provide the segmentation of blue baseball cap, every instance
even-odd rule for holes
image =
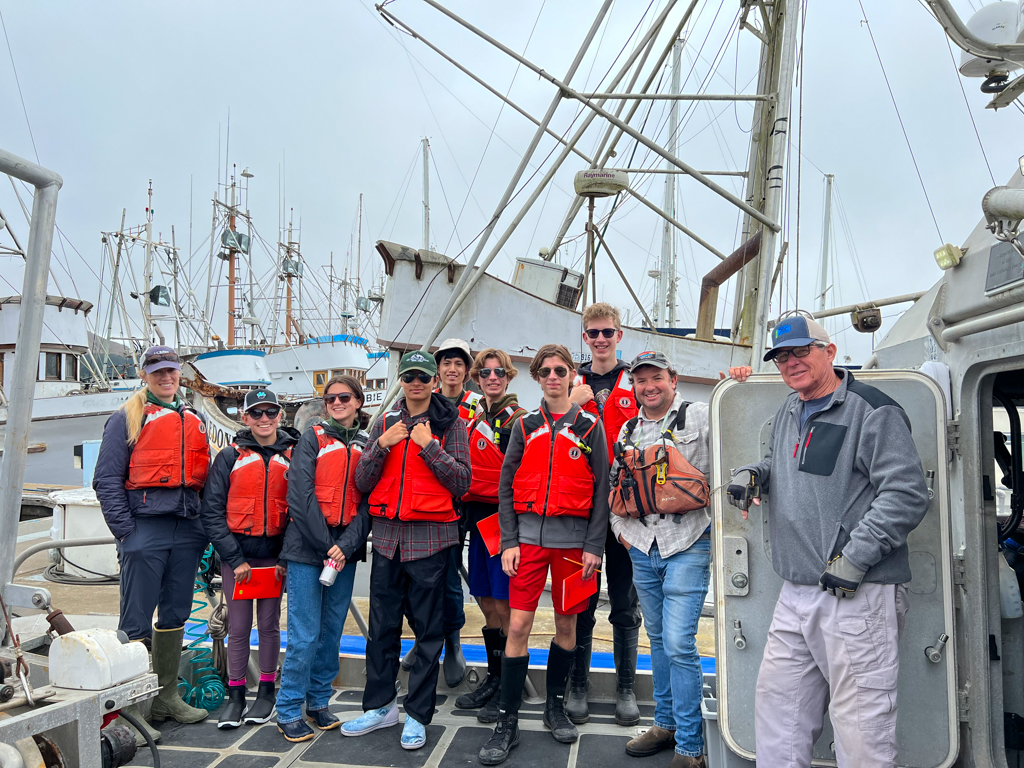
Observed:
[[[816,343],[831,343],[829,335],[821,325],[814,320],[801,315],[792,315],[779,320],[772,331],[773,348],[764,354],[763,361],[769,361],[782,349],[805,346]]]

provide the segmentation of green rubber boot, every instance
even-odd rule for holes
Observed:
[[[152,710],[152,720],[162,722],[169,719],[186,724],[197,723],[207,718],[209,713],[204,709],[192,707],[182,700],[178,692],[178,675],[184,631],[184,627],[164,630],[154,629],[152,646],[152,658],[153,668],[158,677],[160,692],[153,701]]]

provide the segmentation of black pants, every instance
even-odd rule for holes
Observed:
[[[208,540],[199,518],[187,519],[169,515],[165,516],[139,516],[135,517],[136,529],[117,545],[120,567],[120,609],[119,628],[132,640],[152,638],[153,610],[158,609],[157,629],[173,629],[184,626],[191,610],[196,572]]]
[[[403,607],[409,608],[411,626],[417,639],[417,653],[409,677],[409,693],[404,702],[405,711],[423,725],[430,724],[434,712],[439,662],[444,642],[442,609],[450,551],[446,549],[425,558],[402,563],[398,550],[392,560],[374,550],[370,580],[370,601],[369,634],[366,647],[367,682],[363,698],[363,710],[367,711],[385,706],[395,698],[395,683],[399,673]]]
[[[629,553],[619,541],[609,527],[605,547],[605,562],[607,589],[611,608],[608,622],[621,629],[638,629],[641,625],[641,615],[638,597],[633,582],[632,562]],[[577,644],[591,640],[596,622],[596,611],[599,601],[601,581],[601,574],[597,574],[598,582],[598,591],[592,597],[586,610],[580,613],[577,618]]]

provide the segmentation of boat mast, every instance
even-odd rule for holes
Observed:
[[[286,261],[285,265],[286,283],[286,305],[285,309],[286,317],[286,321],[285,340],[287,345],[291,345],[291,331],[294,321],[292,314],[292,284],[293,274],[297,268],[292,266],[291,262],[292,248],[292,219],[290,215],[287,231],[286,244]]]
[[[109,355],[114,314],[121,295],[118,282],[126,212],[123,208],[121,225],[117,236],[116,255],[113,263],[110,302],[108,309],[107,327],[104,342],[104,357],[102,366],[105,377],[107,368],[110,363]]]
[[[828,273],[832,208],[832,194],[834,174],[825,174],[826,187],[821,259],[820,272],[820,281],[817,310],[825,310],[826,302],[826,294],[828,287]]]
[[[663,223],[663,232],[660,265],[660,270],[654,319],[658,326],[673,326],[675,322],[674,290],[675,276],[675,237],[674,228],[667,219]],[[671,94],[678,95],[680,91],[681,52],[684,43],[681,38],[675,41],[672,51],[672,63]],[[663,209],[670,217],[675,218],[676,182],[676,173],[665,173],[664,202]],[[668,148],[672,155],[677,155],[678,137],[678,115],[679,101],[672,101],[670,110]],[[665,161],[666,170],[673,170],[674,166]]]
[[[430,147],[428,138],[422,138],[423,160],[423,243],[422,248],[425,252],[430,249],[429,236],[429,167],[428,163]]]
[[[152,200],[152,182],[150,179],[148,193],[148,204],[146,210],[146,221],[145,230],[146,238],[144,246],[144,286],[141,298],[142,309],[148,344],[153,338],[152,332],[155,330],[161,344],[164,344],[164,338],[159,328],[153,320],[150,309],[151,299],[150,293],[152,289],[152,257],[153,253],[152,224],[153,217]]]
[[[227,257],[228,267],[228,312],[227,345],[229,349],[236,345],[235,330],[236,308],[237,254],[235,246],[237,242],[236,227],[236,183],[234,173],[231,177],[228,229],[231,233],[230,237]]]
[[[359,194],[358,216],[357,243],[357,251],[355,283],[357,298],[361,293],[361,229],[363,201],[363,192]]]

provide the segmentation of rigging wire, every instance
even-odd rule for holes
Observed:
[[[901,115],[876,42],[862,0],[857,0],[862,13],[863,23],[867,30],[880,67],[909,151],[923,193],[940,242],[945,242],[942,236],[940,227],[929,196],[915,155],[903,120]]]
[[[441,189],[443,198],[453,224],[453,230],[452,235],[456,240],[460,248],[462,247],[461,238],[459,237],[454,216],[448,199],[439,168],[437,166],[433,153],[429,153],[429,157],[434,169],[436,178]],[[449,246],[451,241],[450,237]]]
[[[32,128],[29,119],[25,102],[10,43],[4,20],[0,11],[0,26],[2,28],[7,46],[12,67],[23,111],[37,163],[40,162]]]
[[[990,163],[981,138],[980,133],[964,88],[963,81],[960,75],[952,49],[947,35],[943,34],[944,39],[954,68],[956,79],[961,91],[967,112],[972,124],[976,138],[990,176],[991,181],[993,186],[997,186]]]

